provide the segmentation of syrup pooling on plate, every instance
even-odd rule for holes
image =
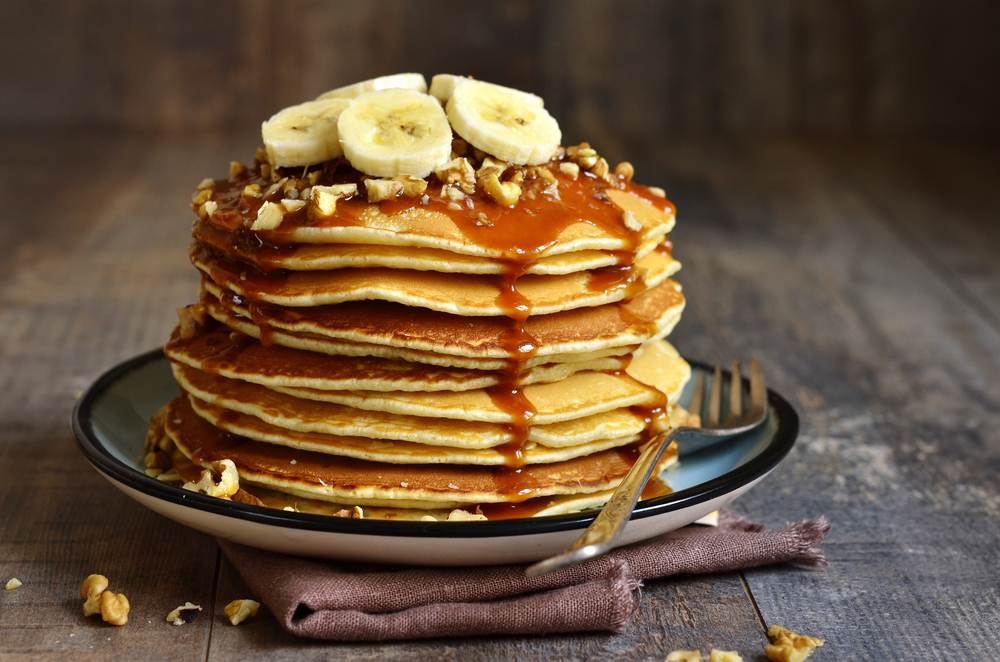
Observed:
[[[438,508],[443,500],[472,510],[477,504],[531,502],[516,512],[537,514],[535,498],[554,497],[593,508],[618,478],[613,470],[600,485],[589,479],[551,491],[587,459],[624,466],[634,462],[634,448],[665,427],[690,370],[674,351],[649,352],[675,325],[684,306],[669,238],[675,209],[661,192],[632,182],[634,170],[627,162],[612,169],[588,144],[560,148],[558,124],[536,105],[517,135],[476,130],[488,118],[468,114],[468,98],[503,98],[497,107],[510,112],[527,98],[484,83],[459,79],[436,99],[413,90],[375,91],[325,109],[340,143],[317,137],[326,129],[310,123],[310,104],[284,110],[263,125],[264,148],[250,167],[232,164],[228,179],[201,183],[191,205],[198,215],[189,257],[202,274],[199,302],[168,347],[177,379],[190,391],[190,405],[176,410],[222,432],[249,436],[246,444],[229,448],[240,470],[252,474],[254,452],[273,461],[281,447],[364,461],[384,472],[339,478],[330,490],[309,480],[297,485],[292,477],[309,473],[298,461],[278,471],[290,493],[371,506],[395,499],[409,508]],[[422,131],[405,137],[379,124],[379,134],[393,149],[364,143],[365,124],[403,110],[403,99],[420,107]],[[450,498],[430,495],[445,475],[489,478],[474,497],[456,477]],[[417,467],[408,481],[399,467]]]

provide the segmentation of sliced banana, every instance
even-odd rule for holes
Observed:
[[[447,106],[447,116],[455,132],[473,146],[506,162],[519,165],[538,165],[551,159],[559,146],[562,135],[557,122],[542,106],[527,102],[523,93],[480,81],[465,80],[455,85]]]
[[[474,79],[448,74],[438,74],[433,77],[430,88],[429,93],[440,101],[443,105],[447,103],[453,93],[456,86]],[[489,85],[495,88],[509,92],[519,96],[529,104],[541,107],[545,104],[542,98],[534,94],[482,81],[474,81],[484,85]]]
[[[349,99],[354,98],[368,92],[386,89],[410,89],[426,93],[427,85],[423,76],[418,73],[404,73],[379,77],[332,90],[321,95],[316,99],[344,98]]]
[[[366,174],[378,177],[394,177],[400,175],[423,177],[451,158],[452,131],[441,105],[432,97],[416,90],[387,89],[365,93],[353,99],[347,109],[341,113],[338,123],[340,139],[344,154],[353,167]]]
[[[331,99],[307,102],[284,109],[262,124],[262,137],[271,166],[280,167],[308,166],[335,158],[343,154],[338,135],[338,118],[350,103],[348,99]]]

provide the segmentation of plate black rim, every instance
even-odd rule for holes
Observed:
[[[160,348],[140,355],[116,365],[101,375],[85,392],[72,410],[71,425],[77,445],[86,458],[97,470],[121,484],[163,501],[217,515],[270,526],[330,533],[397,537],[482,538],[521,536],[584,529],[596,516],[596,511],[531,518],[477,522],[420,522],[352,519],[270,510],[193,493],[158,481],[121,462],[108,451],[94,433],[92,422],[93,409],[110,387],[131,372],[157,360],[168,361]],[[769,389],[768,400],[778,420],[778,428],[765,449],[743,465],[704,483],[660,497],[639,502],[633,514],[633,519],[642,519],[693,506],[728,494],[766,474],[786,456],[796,441],[799,425],[797,413],[783,397]],[[715,366],[686,359],[692,367],[713,371]]]

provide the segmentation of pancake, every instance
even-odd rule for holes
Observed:
[[[194,224],[193,235],[196,242],[208,246],[229,257],[249,264],[265,272],[278,270],[303,271],[382,267],[401,269],[435,271],[445,273],[490,274],[503,275],[509,267],[502,261],[487,257],[464,255],[441,249],[406,246],[388,246],[365,244],[300,244],[276,246],[248,237],[241,228],[233,232],[222,231],[203,220]],[[543,255],[525,267],[524,274],[558,275],[618,266],[620,258],[614,251],[585,250],[557,255]],[[656,236],[637,247],[635,254],[639,260],[654,250],[669,253],[669,242],[661,245],[662,237]]]
[[[266,274],[243,263],[216,255],[201,244],[193,244],[190,253],[192,262],[218,286],[238,295],[266,303],[294,307],[309,307],[372,299],[394,302],[457,315],[498,316],[508,312],[498,302],[505,285],[504,279],[493,276],[466,275],[458,280],[454,274],[378,267],[372,268]],[[540,315],[619,301],[662,283],[680,268],[680,264],[668,255],[653,251],[630,267],[613,267],[558,276],[526,275],[517,279],[517,290],[533,314]]]
[[[259,328],[263,325],[274,334],[272,341],[282,344],[277,331],[302,337],[328,338],[355,344],[374,345],[397,348],[402,351],[360,355],[383,356],[418,361],[428,352],[439,362],[443,354],[471,358],[519,359],[508,340],[514,326],[507,317],[463,317],[421,308],[380,301],[350,302],[333,306],[319,306],[303,309],[254,304],[249,300],[222,289],[210,281],[202,283],[206,296],[202,298],[212,316],[246,334],[259,337],[261,332],[252,333],[247,325],[231,325],[231,314],[250,320]],[[547,315],[530,316],[523,324],[523,332],[536,349],[524,367],[534,367],[559,354],[583,354],[611,348],[636,346],[659,335],[683,311],[684,299],[677,282],[669,280],[637,296],[627,303],[575,309]]]
[[[283,346],[278,343],[264,348],[258,340],[221,325],[204,333],[184,340],[176,328],[165,348],[166,355],[173,361],[226,377],[252,382],[273,388],[278,386],[332,390],[394,391],[419,392],[458,391],[488,388],[499,384],[504,376],[495,371],[437,367],[411,361],[323,354]],[[521,376],[520,382],[525,385],[561,380],[580,370],[609,371],[624,370],[631,358],[624,356],[607,356],[578,361],[545,364],[526,369]]]

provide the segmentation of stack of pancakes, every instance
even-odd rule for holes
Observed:
[[[629,469],[644,442],[686,415],[675,405],[691,369],[663,339],[677,323],[684,305],[668,235],[675,212],[660,191],[631,182],[631,167],[600,174],[560,167],[589,146],[557,152],[547,164],[522,170],[522,198],[513,206],[500,205],[480,188],[456,201],[433,173],[423,192],[370,203],[364,194],[366,178],[341,157],[312,168],[275,168],[261,149],[252,167],[232,166],[229,179],[205,183],[196,194],[191,259],[202,275],[198,304],[186,308],[165,350],[183,394],[168,405],[153,431],[174,444],[174,465],[188,481],[214,462],[229,459],[238,467],[241,501],[307,512],[344,514],[346,507],[367,517],[492,519],[561,513],[601,506]],[[333,214],[317,215],[308,205],[288,210],[277,228],[251,230],[264,205],[308,195],[313,187],[353,185],[357,190],[340,198]],[[668,451],[664,466],[677,459]]]

